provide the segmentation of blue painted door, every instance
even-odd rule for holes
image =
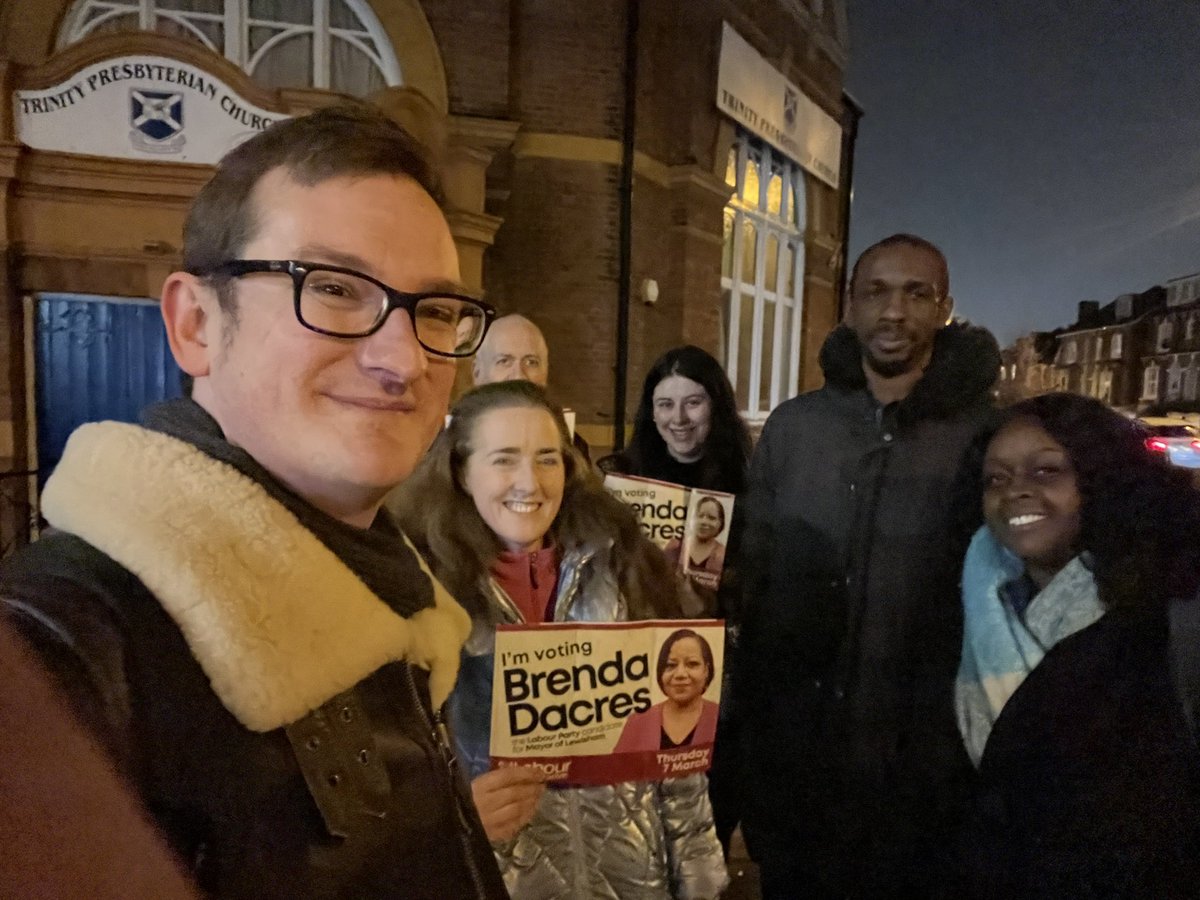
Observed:
[[[36,369],[35,374],[39,480],[43,482],[60,458],[68,436],[79,424],[99,420],[137,421],[139,411],[148,404],[181,395],[179,371],[169,350],[157,301],[74,294],[41,294],[36,297],[35,336]]]

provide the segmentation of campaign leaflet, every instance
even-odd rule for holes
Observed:
[[[606,489],[631,507],[637,515],[648,538],[662,549],[669,560],[696,584],[711,589],[717,589],[724,564],[726,544],[735,498],[733,494],[684,486],[640,477],[608,474],[603,482]]]
[[[725,635],[723,620],[660,620],[620,623],[552,623],[537,625],[498,625],[496,633],[491,732],[491,767],[521,766],[537,769],[554,782],[577,785],[596,785],[635,780],[657,780],[707,771],[710,766],[720,700]]]

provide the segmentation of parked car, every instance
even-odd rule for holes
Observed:
[[[1146,446],[1153,451],[1164,454],[1171,463],[1177,466],[1200,469],[1200,431],[1194,426],[1179,419],[1152,417],[1148,417],[1137,420],[1147,433]]]

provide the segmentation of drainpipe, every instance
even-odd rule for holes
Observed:
[[[629,351],[629,322],[632,258],[632,215],[637,77],[637,35],[639,15],[639,0],[628,0],[626,8],[625,63],[622,148],[619,189],[619,257],[615,376],[614,381],[614,424],[613,449],[620,452],[625,446],[626,401]]]
[[[841,216],[843,228],[841,246],[841,289],[838,296],[838,322],[842,319],[851,263],[848,254],[853,185],[855,151],[859,122],[863,114],[863,109],[848,92],[843,91],[842,97],[844,106],[841,169],[844,185],[841,208]]]

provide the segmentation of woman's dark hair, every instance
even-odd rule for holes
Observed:
[[[670,463],[668,450],[653,420],[653,391],[667,377],[678,375],[699,383],[707,392],[711,402],[711,425],[700,462],[700,477],[697,483],[689,486],[739,493],[744,489],[747,464],[752,449],[749,433],[739,414],[731,385],[718,361],[699,347],[687,345],[667,351],[657,360],[646,375],[640,402],[635,415],[631,440],[623,454],[627,463],[627,474],[653,477]]]
[[[543,389],[527,381],[515,380],[484,385],[465,394],[452,409],[450,421],[411,475],[387,500],[389,509],[448,590],[473,616],[487,618],[494,614],[480,588],[503,545],[481,517],[464,485],[466,464],[473,450],[471,442],[480,419],[490,411],[517,408],[542,409],[551,415],[557,427],[566,475],[561,507],[549,531],[564,552],[581,545],[606,550],[631,619],[681,616],[681,586],[662,552],[646,538],[633,511],[603,488],[602,483],[574,448],[560,408],[549,401]]]
[[[1094,399],[1072,394],[1054,392],[1017,403],[1005,410],[1002,425],[1017,419],[1032,420],[1065,449],[1073,467],[1080,496],[1080,549],[1090,552],[1100,600],[1108,606],[1158,606],[1173,598],[1191,598],[1200,586],[1200,492],[1192,485],[1189,471],[1175,467],[1145,446],[1146,435],[1141,427]]]
[[[696,503],[696,511],[699,512],[699,508],[707,503],[715,505],[718,510],[718,514],[720,521],[720,527],[717,536],[725,529],[726,522],[726,518],[724,506],[716,497],[710,496],[704,496]]]
[[[677,642],[685,638],[692,638],[697,641],[703,658],[707,668],[707,677],[704,687],[705,692],[713,681],[715,673],[715,662],[711,647],[706,639],[694,630],[685,628],[677,630],[670,635],[661,646],[656,669],[657,682],[662,689],[662,678],[669,662],[670,651]]]

